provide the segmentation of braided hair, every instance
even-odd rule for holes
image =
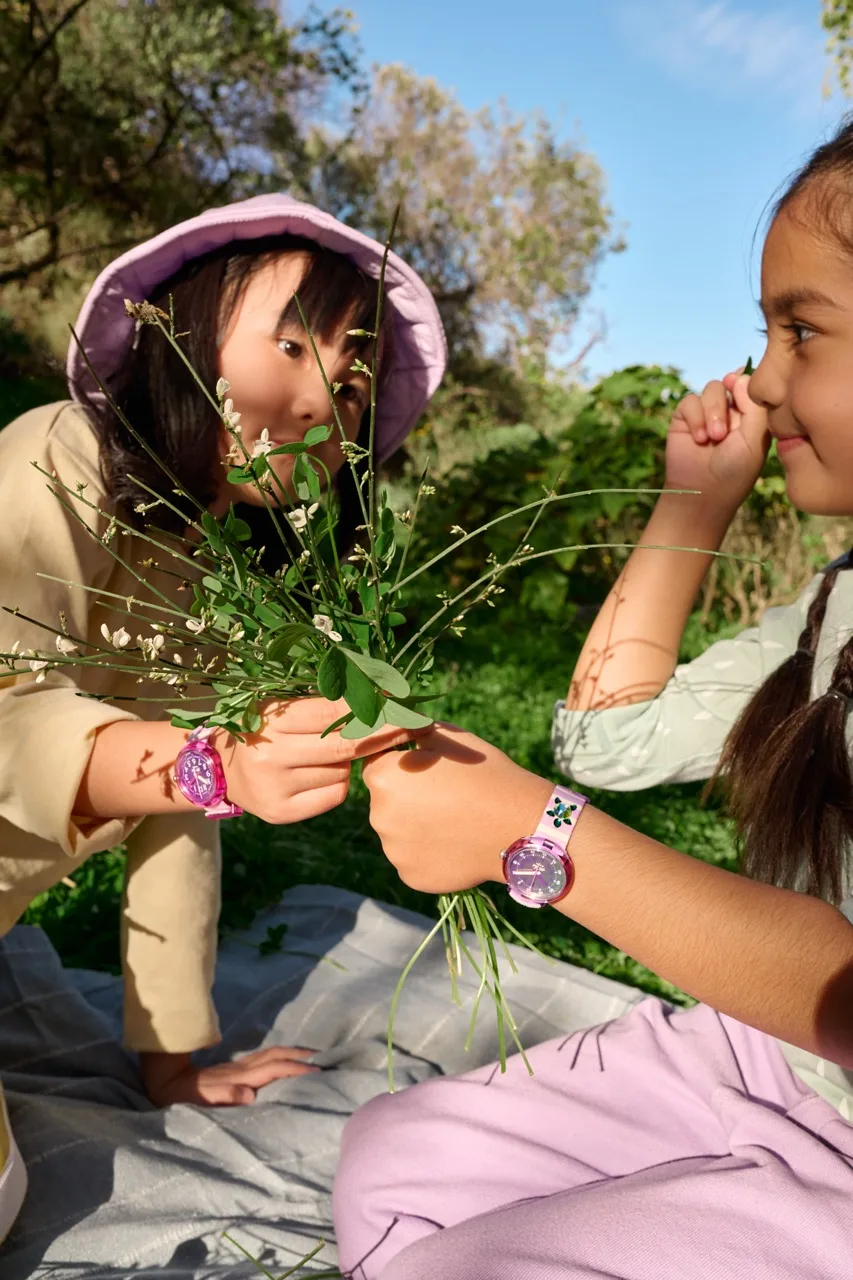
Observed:
[[[824,573],[821,586],[809,608],[796,651],[768,677],[744,709],[727,738],[715,776],[725,777],[729,805],[741,839],[742,869],[752,879],[806,892],[837,904],[844,897],[844,864],[848,846],[853,837],[853,787],[845,731],[847,713],[853,699],[853,636],[838,654],[827,693],[809,701],[815,654],[830,595],[839,573],[849,564],[835,564]]]

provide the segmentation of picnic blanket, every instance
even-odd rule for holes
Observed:
[[[22,1215],[0,1254],[1,1280],[122,1280],[139,1277],[173,1280],[246,1280],[259,1272],[221,1233],[227,1231],[276,1275],[293,1265],[321,1238],[329,1242],[307,1270],[320,1270],[335,1264],[330,1197],[342,1127],[354,1109],[387,1088],[386,1034],[389,1007],[400,972],[432,924],[424,917],[327,886],[298,886],[245,933],[221,946],[215,989],[224,1040],[210,1055],[217,1060],[277,1043],[317,1049],[321,1073],[274,1083],[261,1091],[254,1105],[234,1109],[152,1108],[141,1089],[134,1057],[120,1047],[121,982],[104,974],[64,969],[45,934],[20,925],[0,941],[0,1068],[14,1131],[29,1171],[30,1190]],[[498,1056],[492,1007],[485,1001],[469,1053],[464,1048],[476,977],[467,972],[461,981],[462,1012],[453,1005],[443,948],[436,939],[414,968],[397,1010],[394,1057],[395,1087],[482,1064]],[[507,992],[525,1045],[617,1017],[643,994],[568,964],[552,963],[514,946],[518,974],[507,974]],[[256,944],[276,924],[288,925],[283,952],[261,957]]]

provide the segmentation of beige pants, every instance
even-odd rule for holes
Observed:
[[[27,1187],[27,1177],[22,1158],[13,1137],[2,1092],[0,1088],[0,1247],[13,1226],[23,1203]]]

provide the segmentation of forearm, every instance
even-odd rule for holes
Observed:
[[[688,547],[713,552],[719,549],[734,512],[715,510],[699,496],[672,493],[661,496],[639,543],[603,605],[589,633],[576,666],[566,701],[568,709],[600,708],[649,700],[658,694],[672,676],[677,660],[681,639],[691,608],[712,557],[692,550],[680,551],[655,549],[665,547]]]
[[[77,815],[102,819],[143,817],[148,815],[191,811],[194,806],[185,799],[172,780],[176,756],[188,738],[186,732],[173,727],[167,722],[147,722],[134,720],[112,722],[96,732],[90,757],[79,788],[74,811]]]
[[[636,832],[590,806],[581,818],[569,848],[577,871],[573,889],[557,908],[687,993],[738,1020],[848,1067],[853,1067],[853,1027],[849,1018],[853,1000],[853,927],[838,910],[817,899],[749,880],[671,849]]]

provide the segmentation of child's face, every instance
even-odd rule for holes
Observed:
[[[801,200],[775,218],[768,235],[762,261],[762,307],[767,323],[767,349],[750,382],[750,396],[769,410],[769,425],[785,470],[788,495],[797,508],[812,514],[853,515],[853,265],[829,237],[809,229],[808,208]]]
[[[288,254],[258,271],[250,280],[228,324],[219,352],[219,374],[231,384],[228,396],[241,416],[242,441],[250,455],[265,430],[271,446],[299,442],[313,425],[330,425],[333,429],[330,439],[310,450],[334,475],[342,465],[340,434],[334,422],[329,397],[302,324],[282,330],[278,320],[302,281],[306,264],[304,255]],[[337,410],[348,439],[356,440],[363,414],[371,402],[367,375],[352,372],[354,353],[344,330],[328,343],[315,334],[315,342],[329,383],[342,383],[336,397]],[[219,509],[226,510],[230,502],[247,501],[260,506],[263,500],[253,485],[231,486],[225,478],[228,468],[225,464]],[[268,462],[281,483],[290,488],[294,457],[286,454],[270,458]],[[223,429],[222,458],[235,443]]]

